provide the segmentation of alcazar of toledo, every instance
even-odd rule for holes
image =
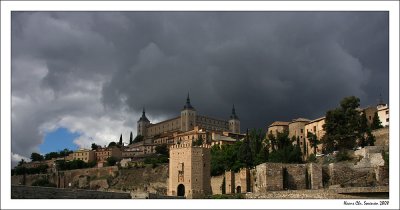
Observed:
[[[144,109],[141,117],[137,123],[137,134],[143,136],[144,140],[143,142],[139,142],[129,147],[134,148],[139,148],[144,154],[153,153],[156,145],[163,144],[173,145],[183,143],[191,142],[194,140],[203,139],[204,143],[211,144],[211,145],[228,143],[233,142],[244,137],[244,135],[240,134],[240,120],[236,114],[235,107],[233,106],[231,115],[229,120],[223,120],[201,115],[198,115],[196,109],[191,105],[189,95],[187,97],[186,103],[181,111],[180,116],[154,124],[153,125],[147,117]]]

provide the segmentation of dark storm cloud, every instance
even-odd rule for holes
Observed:
[[[234,102],[243,120],[242,127],[262,127],[275,120],[289,120],[296,117],[314,118],[324,114],[327,109],[336,106],[341,98],[348,95],[355,95],[361,98],[363,105],[375,104],[381,91],[387,100],[388,64],[388,21],[386,13],[308,12],[274,12],[270,13],[256,12],[217,13],[210,12],[206,13],[148,13],[132,14],[124,13],[131,21],[131,34],[139,33],[136,29],[141,29],[142,33],[137,40],[145,41],[139,50],[133,48],[130,53],[135,61],[128,69],[119,69],[110,82],[103,88],[103,102],[107,105],[115,105],[124,97],[131,108],[138,110],[143,106],[147,106],[149,112],[154,114],[167,113],[175,116],[183,104],[186,92],[191,91],[193,103],[201,113],[214,115],[223,118],[228,117],[232,103]]]
[[[264,128],[274,120],[290,120],[297,117],[314,118],[322,116],[327,110],[337,106],[341,98],[352,94],[360,97],[363,106],[376,104],[380,94],[388,101],[388,13],[382,12],[12,12],[12,44],[13,68],[12,73],[13,117],[13,149],[20,154],[25,156],[23,144],[27,136],[34,135],[31,147],[40,144],[42,136],[38,132],[38,128],[49,122],[61,121],[70,115],[94,120],[107,116],[110,121],[102,127],[117,126],[115,122],[120,121],[127,127],[136,130],[135,118],[145,106],[151,120],[177,116],[185,103],[186,95],[189,91],[193,106],[202,114],[228,119],[233,103],[241,120],[242,130],[253,127]],[[100,103],[106,109],[92,108]],[[16,109],[26,110],[22,113],[15,113]],[[50,108],[42,105],[43,100]],[[21,132],[25,126],[30,129]],[[118,114],[129,115],[124,118]],[[31,119],[30,125],[25,119]]]

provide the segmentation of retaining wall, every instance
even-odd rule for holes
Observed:
[[[48,187],[20,186],[11,186],[11,198],[14,199],[131,199],[131,195],[129,193],[109,192],[96,191],[88,190],[68,189],[52,188]]]

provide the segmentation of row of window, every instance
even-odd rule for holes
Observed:
[[[87,160],[89,158],[76,158],[74,159],[83,160]]]
[[[77,152],[79,153],[74,153],[75,156],[85,156],[89,154],[87,153],[83,153]]]
[[[96,155],[109,155],[112,153],[110,152],[96,152]]]
[[[216,124],[228,125],[229,124],[225,121],[223,121],[215,120],[207,119],[204,117],[200,117],[200,121],[211,123]]]

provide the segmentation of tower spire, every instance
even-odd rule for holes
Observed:
[[[139,120],[140,121],[149,121],[146,116],[145,113],[145,107],[143,107],[142,115]]]
[[[184,105],[184,109],[193,109],[195,108],[191,105],[190,100],[189,91],[187,95],[186,104]]]
[[[186,103],[189,104],[190,104],[190,100],[189,91],[187,95],[187,99]]]
[[[232,119],[239,119],[237,115],[236,114],[235,107],[233,103],[232,109],[232,113],[230,117]]]
[[[385,104],[383,102],[382,95],[380,92],[379,100],[379,104]]]

